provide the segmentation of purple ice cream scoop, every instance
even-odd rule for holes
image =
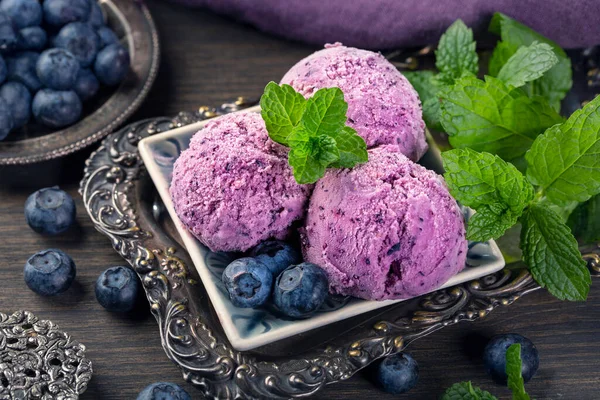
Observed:
[[[411,161],[400,153],[397,146],[382,146],[369,151],[369,162],[353,169],[329,170],[324,178],[317,182],[311,198],[302,240],[305,259],[322,267],[328,274],[331,292],[372,300],[401,299],[421,295],[437,288],[465,267],[467,247],[463,217],[456,202],[449,193],[442,178],[433,172]]]
[[[282,239],[287,235],[293,222],[303,217],[311,186],[296,184],[287,161],[287,149],[269,138],[264,122],[259,113],[235,113],[216,118],[191,138],[190,147],[182,153],[175,163],[170,190],[176,212],[183,223],[200,241],[214,251],[244,251],[271,237]]]
[[[330,45],[300,61],[288,71],[282,79],[280,83],[289,84],[306,97],[312,96],[316,90],[327,87],[338,87],[343,91],[345,100],[348,104],[347,124],[356,130],[365,140],[369,148],[387,144],[397,145],[403,154],[416,162],[426,151],[425,125],[422,118],[421,103],[417,93],[405,77],[388,61],[379,53],[343,46],[337,43]]]

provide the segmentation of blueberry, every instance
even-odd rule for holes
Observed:
[[[95,285],[95,292],[96,298],[99,304],[109,311],[114,312],[126,312],[130,311],[134,308],[140,288],[139,281],[134,271],[129,268],[121,266],[106,269],[98,278]]]
[[[40,50],[44,48],[46,44],[47,40],[47,35],[45,31],[40,27],[35,26],[21,29],[18,33],[18,42],[17,47],[21,50]]]
[[[103,48],[111,44],[118,44],[119,40],[117,36],[113,30],[108,27],[105,26],[98,28],[97,33],[100,39],[100,48]]]
[[[88,69],[81,69],[78,75],[74,90],[82,101],[88,100],[95,96],[99,89],[99,83],[95,75]]]
[[[419,370],[417,362],[407,353],[399,353],[387,357],[375,367],[375,377],[377,385],[386,392],[394,394],[400,394],[408,392],[417,384],[419,375]]]
[[[129,70],[130,64],[130,56],[128,51],[124,47],[119,44],[111,44],[100,51],[97,56],[94,66],[95,73],[99,81],[103,84],[109,86],[113,86],[118,84],[123,81]]]
[[[222,279],[228,291],[231,301],[235,306],[245,308],[253,308],[265,304],[272,294],[273,276],[267,266],[253,258],[246,257],[236,260],[229,264],[223,273]]]
[[[37,74],[41,82],[48,88],[58,90],[70,90],[74,87],[80,68],[79,62],[75,56],[67,50],[59,48],[55,48],[44,51],[39,58],[36,67]]]
[[[5,12],[10,17],[17,28],[23,28],[40,25],[42,21],[42,7],[38,0],[2,0],[0,3],[0,11]]]
[[[137,400],[191,400],[190,395],[182,388],[180,386],[173,383],[165,382],[158,382],[152,384],[148,386],[138,395]]]
[[[100,39],[94,30],[89,24],[80,22],[75,22],[66,25],[62,28],[54,40],[53,43],[55,47],[66,49],[80,62],[81,66],[86,67],[90,66],[93,62],[99,50],[99,45]]]
[[[24,272],[24,278],[27,285],[32,291],[44,296],[51,296],[56,295],[65,291],[71,286],[76,274],[76,269],[73,260],[65,253],[59,250],[53,249],[49,249],[37,253],[30,258],[25,265]]]
[[[7,74],[7,66],[5,61],[3,57],[0,54],[0,84],[4,82],[6,80]]]
[[[87,22],[94,28],[97,29],[105,25],[105,18],[101,7],[97,2],[92,0],[91,11]]]
[[[8,105],[5,101],[0,98],[0,141],[5,139],[13,128],[13,124],[14,124],[11,111]]]
[[[539,366],[539,357],[538,352],[535,346],[529,339],[517,334],[506,334],[493,337],[484,349],[483,358],[485,368],[487,373],[491,375],[494,380],[501,384],[507,385],[506,362],[506,352],[511,345],[517,343],[521,343],[522,374],[524,382],[528,382],[535,374]]]
[[[270,240],[261,243],[252,250],[250,254],[252,256],[263,262],[271,271],[276,278],[280,273],[291,265],[295,265],[302,262],[302,258],[299,252],[290,245],[282,241],[274,240]]]
[[[12,81],[4,84],[0,87],[0,96],[6,103],[10,109],[13,121],[13,128],[18,128],[24,126],[29,121],[31,105],[31,95],[28,89],[21,83]]]
[[[310,263],[303,263],[295,266],[291,266],[280,274],[276,281],[274,291],[274,301],[278,308],[285,314],[292,317],[304,317],[308,316],[315,311],[322,305],[326,298],[328,293],[328,281],[326,273],[317,265]]]
[[[61,128],[71,125],[80,119],[82,110],[82,102],[74,91],[57,91],[50,89],[42,89],[35,94],[32,105],[32,111],[36,120],[41,124],[53,128]]]
[[[0,51],[7,52],[13,50],[17,45],[18,39],[17,32],[10,17],[4,12],[0,12]]]
[[[30,195],[25,203],[25,215],[28,225],[39,234],[56,235],[64,232],[75,222],[76,210],[75,202],[69,194],[61,190],[56,186],[39,190]]]
[[[23,84],[32,92],[36,92],[43,86],[39,79],[36,72],[36,65],[40,55],[36,52],[24,51],[7,58],[7,79],[17,81]]]
[[[69,23],[79,21],[84,22],[88,20],[91,10],[91,0],[45,0],[43,4],[44,18],[47,23],[55,27],[59,27]]]

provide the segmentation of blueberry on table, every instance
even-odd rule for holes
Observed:
[[[535,346],[529,339],[517,334],[506,334],[493,337],[484,349],[483,358],[485,368],[487,373],[491,375],[496,382],[507,385],[506,362],[506,352],[510,346],[517,343],[521,344],[522,374],[524,382],[528,382],[536,373],[539,366],[539,357],[538,352]]]
[[[24,272],[24,278],[27,285],[32,291],[44,296],[53,296],[61,293],[67,290],[71,285],[76,275],[76,269],[73,260],[65,253],[59,250],[53,249],[49,249],[37,253],[30,258],[25,265]]]
[[[273,276],[269,269],[266,265],[254,258],[246,257],[234,261],[227,266],[222,275],[222,279],[228,291],[231,301],[235,306],[245,308],[254,308],[265,304],[271,296],[273,283]]]
[[[290,267],[282,272],[277,278],[274,289],[274,301],[280,311],[289,316],[298,318],[308,316],[318,309],[324,302],[328,293],[328,281],[326,273],[317,265],[310,263],[303,263],[298,265]]]
[[[5,12],[12,20],[14,25],[19,29],[34,26],[39,26],[42,21],[42,7],[39,0],[2,0],[0,3],[0,11]]]
[[[8,105],[5,101],[0,98],[0,141],[5,139],[8,136],[12,129],[14,124],[11,111]]]
[[[26,86],[18,82],[11,81],[3,84],[0,88],[0,98],[5,101],[9,108],[10,109],[13,121],[13,128],[19,128],[25,125],[29,121],[31,112],[31,95]]]
[[[25,217],[28,224],[35,232],[47,235],[56,235],[64,232],[75,222],[76,210],[75,202],[70,195],[57,187],[52,187],[39,190],[30,195],[25,202]]]
[[[86,101],[94,97],[97,93],[99,89],[99,83],[96,77],[91,70],[87,69],[80,69],[75,85],[74,90],[79,97],[82,101]]]
[[[36,92],[43,86],[37,75],[36,68],[37,62],[39,58],[39,53],[28,51],[24,51],[14,54],[6,59],[8,72],[7,79],[17,81],[23,84],[32,92]]]
[[[94,71],[99,81],[103,84],[109,86],[113,86],[121,83],[129,71],[130,63],[130,56],[128,51],[124,47],[119,44],[111,44],[100,51],[97,56],[94,65]]]
[[[98,278],[95,285],[95,292],[96,298],[99,304],[109,311],[114,312],[126,312],[130,311],[134,308],[140,288],[139,280],[134,271],[129,268],[121,266],[106,269]]]
[[[89,24],[80,22],[76,22],[65,25],[60,31],[52,43],[56,48],[62,48],[73,54],[80,63],[82,67],[89,67],[93,62],[99,50],[100,38],[94,30]]]
[[[407,353],[399,353],[387,357],[381,362],[375,366],[375,379],[378,386],[386,392],[394,394],[400,394],[408,392],[417,384],[419,376],[419,370],[417,362]]]
[[[92,0],[91,11],[89,17],[87,21],[93,28],[97,29],[105,25],[105,18],[101,7],[96,1]]]
[[[178,385],[173,383],[165,382],[158,382],[152,384],[148,386],[138,395],[137,400],[191,400],[190,395],[182,388]]]
[[[101,27],[96,31],[99,37],[100,41],[100,47],[101,49],[109,45],[114,44],[118,44],[119,40],[117,36],[113,30],[108,27],[104,26],[102,27]]]
[[[87,21],[90,15],[92,4],[92,0],[45,0],[43,4],[44,19],[50,26],[59,27],[71,22],[79,21],[83,22]]]
[[[292,246],[285,242],[277,240],[267,240],[269,241],[262,242],[251,251],[250,255],[263,262],[271,271],[276,278],[280,273],[291,265],[295,265],[302,262],[302,258],[299,252]]]
[[[42,89],[35,94],[32,105],[32,112],[37,121],[43,125],[53,128],[60,128],[71,125],[80,119],[82,108],[82,102],[74,91],[58,91],[50,89]]]
[[[16,47],[18,40],[18,36],[11,19],[6,13],[0,11],[0,52],[7,52],[12,50]]]
[[[35,26],[21,29],[18,33],[18,39],[17,48],[21,50],[41,50],[45,47],[47,40],[47,34],[41,27]]]
[[[54,48],[44,51],[40,56],[36,65],[36,72],[41,82],[48,88],[58,90],[71,90],[74,86],[80,69],[80,65],[79,61],[72,53],[65,49],[59,48]]]

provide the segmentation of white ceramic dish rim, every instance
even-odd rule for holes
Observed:
[[[206,120],[144,138],[138,145],[140,155],[155,186],[186,248],[203,283],[226,335],[234,348],[241,351],[253,349],[280,340],[371,311],[407,300],[363,301],[347,305],[337,310],[321,314],[314,317],[296,322],[253,337],[241,337],[235,325],[227,316],[227,308],[223,302],[224,299],[212,281],[211,273],[206,265],[197,239],[187,230],[178,217],[174,209],[167,185],[157,184],[164,181],[163,177],[150,149],[151,144],[184,134],[201,130],[211,120]],[[454,276],[442,286],[434,291],[449,287],[482,277],[502,269],[505,265],[504,259],[495,241],[489,240],[490,249],[497,259],[488,265],[464,270]],[[256,112],[261,109],[257,106],[236,112]]]

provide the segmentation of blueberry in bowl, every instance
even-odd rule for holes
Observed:
[[[229,294],[230,299],[235,306],[243,308],[255,308],[264,305],[271,297],[274,277],[272,273],[268,267],[256,258],[246,257],[235,260],[227,266],[223,272],[222,279]]]
[[[55,128],[59,128],[67,126],[78,120],[82,111],[82,103],[76,92],[72,90],[64,91],[48,89],[41,89],[35,96],[32,103],[32,111],[34,116],[37,121],[47,126]]]
[[[87,23],[81,22],[75,22],[64,26],[59,32],[53,42],[55,47],[64,49],[71,53],[79,62],[81,66],[85,68],[90,66],[95,59],[99,50],[100,42],[100,38],[92,26]],[[129,57],[128,52],[126,57]]]
[[[55,296],[67,290],[71,285],[76,275],[76,269],[75,264],[69,255],[60,250],[54,249],[48,249],[37,253],[28,259],[24,269],[24,278],[27,285],[32,291],[44,296]]]
[[[309,316],[322,306],[328,296],[328,279],[326,274],[321,268],[314,264],[306,262],[298,265],[292,265],[278,276],[274,287],[273,296],[275,304],[281,312],[288,316],[296,318],[304,318]]]
[[[277,240],[268,240],[255,247],[250,253],[250,257],[255,257],[266,265],[271,271],[275,277],[291,265],[299,264],[302,260],[300,252],[288,243]]]
[[[57,187],[51,187],[39,190],[29,196],[25,203],[25,215],[27,223],[35,232],[46,235],[57,235],[66,231],[75,223],[76,209],[75,202],[71,196]]]
[[[113,312],[130,312],[134,307],[140,291],[140,284],[137,276],[133,270],[129,268],[121,266],[106,269],[98,278],[95,285],[95,293],[97,301],[107,310]]]

